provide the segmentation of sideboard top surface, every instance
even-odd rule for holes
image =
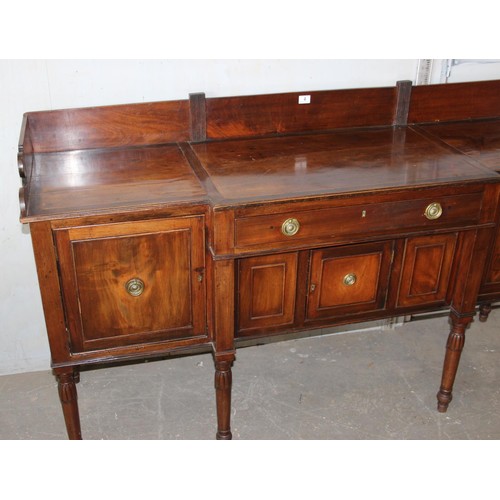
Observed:
[[[298,198],[313,195],[355,193],[397,188],[409,188],[493,179],[497,176],[484,166],[420,134],[409,127],[381,127],[383,128],[349,129],[327,133],[268,138],[236,140],[197,144],[192,146],[204,169],[222,198],[221,203],[234,204],[241,202],[263,201],[284,198]]]
[[[160,146],[88,150],[35,154],[32,159],[33,163],[31,173],[30,192],[26,215],[26,219],[45,218],[56,218],[64,214],[83,215],[123,209],[147,207],[167,203],[195,203],[206,202],[206,192],[177,144]]]
[[[479,161],[484,165],[496,171],[500,171],[500,120],[487,120],[476,122],[456,122],[421,125],[420,128],[432,134],[459,151]]]
[[[216,208],[239,207],[247,204],[420,188],[469,183],[499,182],[500,148],[500,105],[496,96],[500,85],[498,81],[440,85],[411,89],[411,82],[400,82],[393,88],[324,91],[311,93],[311,108],[297,104],[298,93],[289,94],[205,99],[204,94],[197,94],[190,100],[25,113],[19,145],[19,170],[24,183],[20,191],[21,222],[170,209],[176,206],[206,207],[209,203]],[[376,108],[376,121],[370,120]]]

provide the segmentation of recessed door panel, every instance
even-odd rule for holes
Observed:
[[[307,319],[317,319],[356,313],[379,309],[385,307],[385,297],[392,257],[392,242],[382,242],[378,243],[317,250],[313,251],[311,255],[311,264],[309,280],[309,291],[307,309]]]
[[[485,280],[485,284],[494,284],[500,287],[500,227],[497,227],[497,232],[495,245],[490,259]]]
[[[457,234],[434,235],[410,238],[406,241],[403,265],[400,281],[398,300],[398,306],[403,307],[408,306],[439,303],[445,301],[449,283],[457,238]]]
[[[101,226],[97,228],[79,228],[57,232],[57,240],[60,258],[66,262],[62,269],[62,275],[64,296],[67,303],[69,328],[74,351],[85,350],[131,344],[144,341],[172,339],[204,334],[203,233],[199,218],[184,219]]]
[[[297,253],[275,255],[241,259],[238,264],[239,276],[239,332],[252,329],[290,325],[294,322],[298,256]]]

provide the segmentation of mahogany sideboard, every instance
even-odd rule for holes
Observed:
[[[29,222],[54,371],[69,438],[81,438],[76,386],[81,366],[211,349],[214,357],[218,439],[230,439],[231,370],[239,340],[436,310],[449,310],[451,322],[438,395],[438,411],[447,411],[467,328],[480,304],[483,321],[492,303],[500,299],[500,238],[499,234],[500,162],[500,81],[420,86],[400,81],[393,87],[210,98],[201,93],[184,100],[25,113],[19,146],[21,222]]]

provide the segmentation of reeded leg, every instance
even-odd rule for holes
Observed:
[[[482,322],[486,322],[492,309],[491,304],[492,303],[487,303],[485,304],[481,304],[479,307],[479,320]]]
[[[64,417],[68,436],[70,440],[78,440],[82,439],[81,433],[79,413],[77,399],[77,395],[76,384],[79,380],[79,376],[78,372],[71,370],[67,371],[56,371],[56,375],[58,383],[59,396],[62,407]]]
[[[447,411],[448,406],[452,399],[452,390],[465,340],[465,330],[472,320],[471,316],[459,318],[452,313],[450,316],[452,327],[447,342],[441,385],[437,395],[438,403],[437,410],[442,413]]]
[[[233,353],[226,353],[222,355],[215,354],[215,386],[216,394],[217,420],[218,424],[216,438],[220,440],[228,440],[232,439],[232,434],[230,428],[231,396],[232,378],[231,367],[235,357]]]

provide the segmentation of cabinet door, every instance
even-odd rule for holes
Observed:
[[[327,318],[370,311],[384,308],[393,251],[393,243],[389,241],[344,247],[323,249],[312,251],[309,281],[309,291],[307,309],[307,319],[313,319]]]
[[[298,254],[294,253],[283,254],[241,259],[238,264],[238,293],[239,297],[238,306],[239,311],[238,320],[238,334],[244,334],[250,330],[290,325],[294,322],[297,276]]]
[[[497,232],[495,244],[489,261],[484,282],[485,285],[493,286],[494,291],[500,292],[500,227],[497,227]]]
[[[404,256],[399,288],[398,301],[398,306],[402,307],[429,304],[437,304],[445,302],[450,279],[457,238],[457,234],[450,234],[414,237],[406,240]]]
[[[138,222],[74,228],[56,231],[56,241],[59,257],[62,286],[73,352],[141,343],[206,335],[205,328],[205,314],[203,217],[192,217],[176,219]]]

